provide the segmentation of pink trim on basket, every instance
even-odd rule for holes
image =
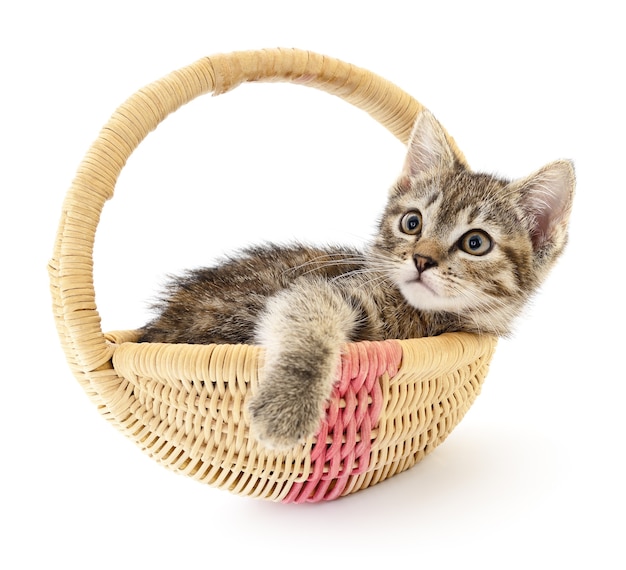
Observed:
[[[335,499],[341,495],[350,477],[365,472],[369,466],[372,443],[371,430],[377,425],[383,405],[383,398],[379,377],[387,372],[392,378],[398,371],[402,355],[401,345],[396,341],[391,340],[379,342],[360,342],[347,345],[343,355],[337,381],[322,425],[317,435],[317,440],[311,452],[312,472],[306,482],[294,483],[283,503],[316,502]],[[345,407],[340,407],[340,399],[345,400]],[[359,442],[356,434],[360,434]]]

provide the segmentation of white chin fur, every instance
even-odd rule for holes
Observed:
[[[415,270],[407,264],[396,274],[396,282],[401,292],[409,304],[420,310],[433,311],[443,311],[454,312],[464,309],[464,304],[461,299],[447,295],[445,289],[433,273],[425,272],[422,276],[421,280],[417,282],[417,274]]]
[[[454,298],[447,297],[439,295],[428,283],[415,281],[399,283],[400,290],[407,302],[416,308],[423,310],[442,311],[455,311],[459,310],[459,300]]]

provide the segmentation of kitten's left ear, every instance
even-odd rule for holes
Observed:
[[[427,109],[423,109],[416,120],[409,139],[406,158],[402,174],[403,178],[411,178],[434,171],[451,169],[455,163],[455,155],[447,140],[445,132],[433,115]]]
[[[537,252],[547,249],[560,251],[565,244],[567,236],[567,228],[572,205],[575,187],[575,175],[573,163],[567,160],[559,160],[545,166],[530,176],[516,183],[519,187],[521,195],[521,205],[526,214],[529,223],[533,249]]]

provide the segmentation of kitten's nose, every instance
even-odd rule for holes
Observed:
[[[425,271],[429,269],[438,265],[438,263],[431,257],[426,255],[414,254],[413,259],[417,270],[420,275]]]

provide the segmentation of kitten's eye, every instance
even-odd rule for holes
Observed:
[[[400,223],[400,227],[401,231],[407,234],[412,235],[416,235],[421,231],[422,227],[422,217],[420,212],[415,210],[407,212],[401,219]]]
[[[493,244],[492,240],[488,234],[481,230],[471,230],[462,237],[459,242],[459,248],[469,254],[479,256],[483,255],[491,251]]]

